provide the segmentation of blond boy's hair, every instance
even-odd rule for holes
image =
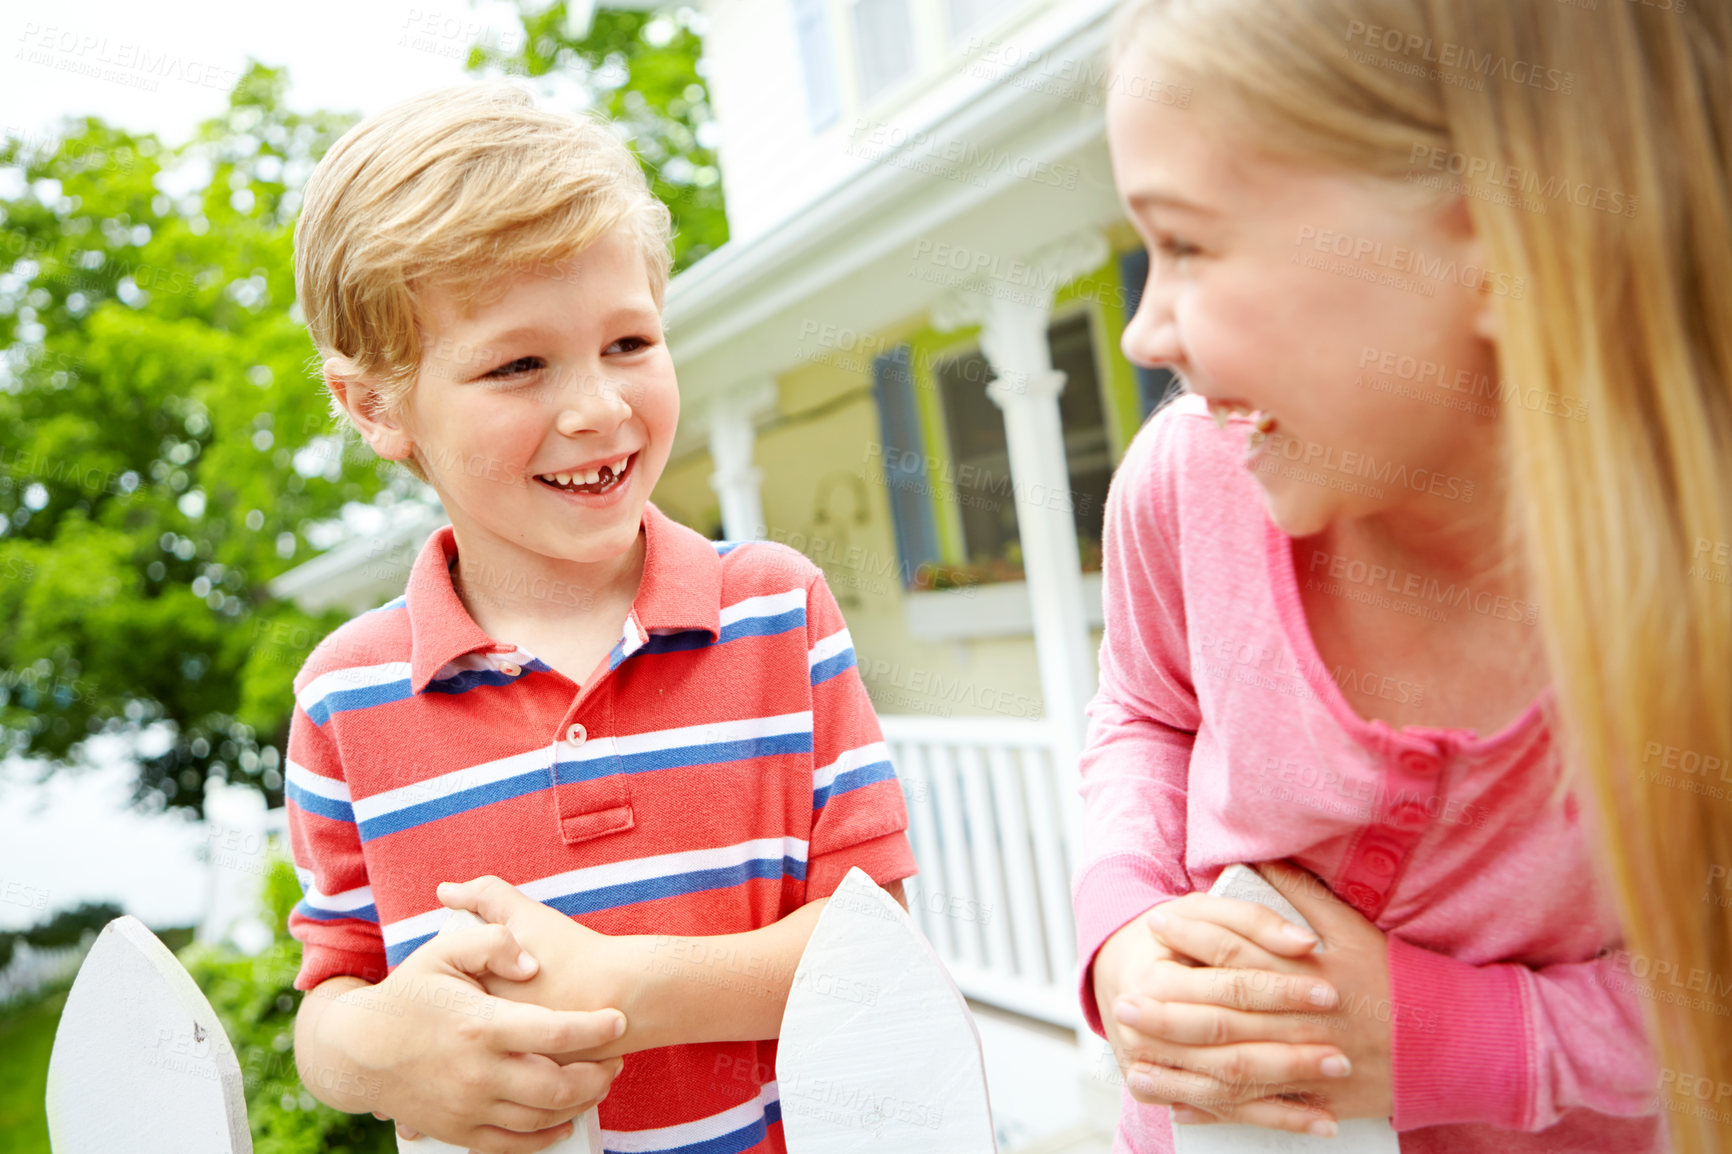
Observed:
[[[307,326],[321,357],[340,356],[377,384],[384,413],[398,413],[413,385],[423,353],[416,294],[431,287],[450,294],[464,307],[484,299],[507,275],[555,270],[555,266],[616,229],[628,235],[641,249],[653,297],[660,306],[670,270],[668,209],[652,195],[635,157],[602,120],[537,109],[529,92],[501,80],[439,89],[400,103],[354,126],[325,153],[308,182],[294,240],[295,287]]]

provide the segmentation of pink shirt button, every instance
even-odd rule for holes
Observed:
[[[1442,765],[1440,759],[1433,755],[1414,750],[1408,750],[1401,753],[1398,758],[1398,763],[1403,770],[1417,774],[1431,775],[1436,773]]]
[[[1397,863],[1395,855],[1388,849],[1378,846],[1374,846],[1365,850],[1362,857],[1365,867],[1370,873],[1380,878],[1388,878],[1394,874]]]
[[[1361,882],[1348,882],[1344,888],[1343,895],[1350,903],[1363,912],[1377,909],[1381,904],[1383,895],[1378,890]]]
[[[1407,831],[1416,831],[1425,827],[1429,819],[1429,815],[1424,805],[1416,801],[1405,801],[1394,807],[1389,816],[1389,823],[1399,829]]]

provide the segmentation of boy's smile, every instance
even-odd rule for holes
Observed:
[[[503,276],[492,293],[465,308],[451,293],[429,288],[418,293],[424,353],[413,389],[398,419],[374,422],[368,438],[385,457],[416,456],[455,526],[463,569],[563,581],[599,592],[612,588],[634,560],[643,508],[670,452],[679,410],[677,386],[642,255],[630,237],[615,231],[562,263]]]

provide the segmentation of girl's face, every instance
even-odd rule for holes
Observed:
[[[1458,200],[1440,206],[1427,190],[1267,157],[1203,112],[1126,94],[1131,85],[1118,85],[1108,102],[1107,125],[1116,184],[1151,257],[1149,279],[1121,346],[1132,363],[1170,366],[1218,417],[1241,412],[1221,433],[1245,445],[1273,521],[1290,536],[1308,537],[1343,519],[1416,512],[1432,523],[1483,510],[1495,497],[1498,394],[1490,301],[1495,293],[1522,293],[1520,281],[1484,269],[1467,214]]]

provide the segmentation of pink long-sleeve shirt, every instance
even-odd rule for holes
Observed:
[[[1337,674],[1385,695],[1424,691],[1374,670],[1330,670],[1315,649],[1302,606],[1300,582],[1331,576],[1296,573],[1291,540],[1268,519],[1256,479],[1243,464],[1244,426],[1218,431],[1199,398],[1186,396],[1154,416],[1136,437],[1111,484],[1104,545],[1105,637],[1081,771],[1085,852],[1074,881],[1082,1007],[1092,1029],[1104,1035],[1092,990],[1093,957],[1108,937],[1154,904],[1209,887],[1227,864],[1287,859],[1311,871],[1387,933],[1392,1005],[1394,1116],[1403,1152],[1662,1151],[1666,1146],[1636,980],[1612,906],[1595,878],[1593,845],[1571,793],[1558,789],[1563,768],[1549,731],[1549,691],[1503,731],[1483,738],[1471,730],[1390,726],[1358,717],[1336,682]],[[1169,1111],[1139,1104],[1125,1091],[1115,1152],[1171,1151]],[[1473,612],[1476,593],[1457,603],[1458,591],[1441,593],[1451,613]]]

